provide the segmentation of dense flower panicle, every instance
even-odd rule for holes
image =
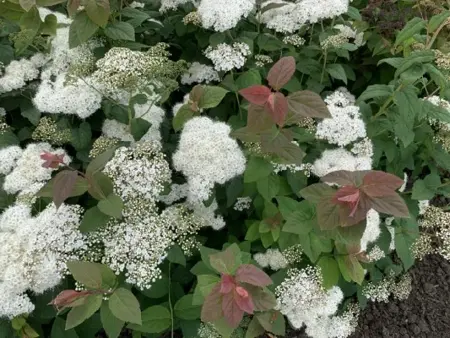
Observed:
[[[187,72],[182,75],[181,79],[181,83],[188,85],[195,83],[209,83],[215,81],[220,81],[219,74],[215,71],[213,67],[195,62],[193,62]]]
[[[7,292],[1,294],[0,317],[10,317],[31,312],[34,308],[25,292],[30,290],[36,293],[41,293],[56,286],[66,274],[66,261],[79,259],[79,254],[85,247],[83,235],[79,232],[78,227],[80,223],[81,207],[77,206],[62,205],[58,210],[52,203],[43,211],[35,216],[31,216],[31,205],[17,204],[3,211],[0,217],[0,290]]]
[[[317,176],[321,177],[331,172],[341,170],[355,171],[364,170],[368,170],[372,169],[372,158],[368,157],[361,157],[352,155],[349,151],[341,148],[335,149],[328,149],[323,152],[320,158],[316,160],[313,164],[312,172]]]
[[[105,166],[104,173],[113,179],[115,192],[123,199],[126,200],[140,196],[149,200],[156,200],[159,195],[164,189],[164,184],[170,181],[171,173],[169,165],[165,159],[165,155],[161,151],[161,146],[158,142],[146,141],[148,142],[137,143],[134,148],[121,147],[117,149],[114,156]]]
[[[212,27],[215,31],[222,32],[235,27],[242,18],[246,18],[254,8],[255,4],[255,0],[201,0],[200,4],[198,8],[198,13],[201,19],[203,27],[208,29]]]
[[[419,211],[419,215],[424,215],[430,206],[430,201],[428,200],[419,200],[418,203]]]
[[[103,136],[98,137],[94,142],[89,153],[89,158],[93,159],[102,153],[113,147],[117,146],[119,143],[119,139],[115,138],[111,138],[101,135]]]
[[[364,42],[363,43],[363,38],[364,32],[359,33],[351,27],[345,25],[339,24],[332,27],[336,30],[340,32],[338,34],[332,35],[327,38],[321,42],[321,46],[323,49],[327,49],[331,47],[340,48],[343,44],[348,43],[351,41],[358,47],[362,46]]]
[[[16,164],[18,160],[22,155],[23,151],[22,150],[19,146],[9,146],[4,148],[0,149],[0,174],[2,175],[6,175],[10,173],[16,166]]]
[[[185,184],[180,184],[172,183],[170,187],[170,192],[167,194],[161,194],[158,198],[159,200],[167,205],[171,205],[175,202],[187,197],[188,193],[188,186],[185,182]]]
[[[54,145],[62,145],[68,143],[72,140],[72,134],[70,128],[61,129],[57,124],[51,117],[45,116],[40,119],[38,124],[32,134],[32,139],[36,141],[42,142],[46,142],[50,143]]]
[[[234,205],[234,210],[238,211],[242,211],[250,209],[252,201],[252,198],[248,196],[244,196],[246,197],[238,197],[237,200]]]
[[[406,300],[409,296],[412,289],[412,277],[408,274],[403,274],[398,281],[393,277],[388,277],[384,279],[377,283],[369,282],[363,287],[362,294],[368,299],[374,302],[383,302],[387,303],[391,295],[396,299],[401,301]]]
[[[322,317],[328,317],[334,315],[338,308],[339,303],[343,300],[343,294],[339,287],[334,287],[328,290],[324,289],[321,284],[321,275],[320,270],[316,267],[308,267],[302,270],[294,269],[288,270],[288,277],[275,289],[275,293],[278,303],[278,309],[286,316],[293,327],[298,329],[305,325],[308,327],[310,324],[314,325],[315,321]]]
[[[277,249],[267,249],[266,253],[260,252],[254,255],[253,258],[260,266],[264,268],[269,267],[273,270],[276,271],[287,267],[289,263],[282,253]]]
[[[428,206],[424,213],[422,218],[419,222],[421,229],[424,230],[416,241],[412,249],[412,251],[419,260],[429,253],[436,253],[442,255],[445,259],[450,260],[450,214],[437,207],[432,206]]]
[[[213,48],[210,46],[205,50],[204,55],[208,58],[213,62],[215,70],[219,71],[223,71],[227,72],[233,69],[239,69],[243,67],[245,63],[247,58],[251,53],[249,46],[247,44],[240,42],[236,42],[231,45],[225,44],[227,43],[222,43]]]
[[[347,12],[349,4],[349,0],[297,0],[293,2],[278,0],[269,0],[262,3],[262,8],[273,3],[278,4],[284,4],[284,6],[273,8],[266,11],[261,15],[260,20],[263,23],[269,28],[273,29],[278,32],[287,33],[292,33],[297,31],[304,25],[310,23],[315,23],[322,19],[332,18]]]
[[[385,257],[386,257],[386,255],[385,253],[379,246],[375,245],[367,254],[367,256],[370,262],[375,262]]]
[[[57,155],[64,155],[63,160],[65,164],[69,164],[72,161],[63,149],[53,149],[49,143],[34,143],[34,144],[30,144],[23,150],[22,155],[16,162],[16,166],[5,178],[3,188],[8,193],[13,194],[30,187],[33,183],[44,182],[50,179],[51,175],[55,168],[45,168],[42,166],[43,162],[40,157],[42,153],[47,152]]]
[[[170,10],[174,10],[178,7],[185,4],[190,3],[194,3],[194,4],[198,3],[198,0],[161,0],[161,6],[159,10],[159,11],[163,13],[168,11]]]
[[[325,140],[332,144],[336,144],[339,146],[345,146],[357,140],[357,139],[366,137],[366,130],[364,121],[362,119],[359,107],[351,104],[351,100],[342,92],[338,90],[334,93],[325,99],[329,110],[332,117],[324,119],[317,124],[316,138]]]
[[[198,203],[186,202],[186,207],[193,211],[194,214],[201,223],[205,226],[210,226],[215,230],[219,230],[225,227],[226,224],[222,216],[216,213],[217,209],[218,209],[218,205],[215,199],[207,208],[203,203]]]
[[[14,60],[7,65],[2,76],[0,72],[0,94],[12,91],[18,89],[22,88],[26,85],[28,81],[34,80],[39,77],[39,69],[46,63],[47,59],[43,54],[38,53],[33,56],[29,59],[24,58],[19,60]]]
[[[296,47],[299,47],[305,44],[306,40],[304,38],[297,34],[293,34],[291,35],[285,36],[283,39],[283,43],[292,45]]]
[[[206,117],[195,117],[188,121],[184,126],[181,135],[177,151],[173,154],[173,162],[175,170],[182,172],[187,178],[189,189],[188,200],[193,201],[198,201],[207,200],[211,190],[215,183],[223,184],[234,177],[243,173],[245,169],[246,160],[242,151],[239,147],[237,142],[229,136],[231,129],[227,124],[220,122],[216,122]]]
[[[263,67],[267,64],[269,64],[273,63],[273,59],[270,56],[262,54],[258,54],[254,56],[255,60],[255,65],[258,67]]]

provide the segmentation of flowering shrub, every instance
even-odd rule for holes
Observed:
[[[0,3],[0,335],[7,337],[157,337],[161,336],[253,338],[268,333],[283,337],[288,327],[305,330],[312,338],[345,338],[355,331],[360,311],[368,302],[407,298],[412,286],[408,270],[426,254],[437,253],[450,260],[450,218],[448,214],[450,151],[450,10],[446,1],[336,0],[164,0],[121,1],[109,0],[6,0]]]

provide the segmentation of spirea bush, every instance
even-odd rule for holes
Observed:
[[[338,0],[44,0],[4,0],[0,2],[0,337],[112,337],[256,338],[266,333],[283,337],[288,330],[304,328],[311,338],[345,338],[354,333],[360,312],[368,302],[407,298],[411,289],[410,268],[427,254],[436,253],[450,260],[450,217],[447,211],[450,197],[450,11],[448,1]]]

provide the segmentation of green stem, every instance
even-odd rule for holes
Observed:
[[[326,49],[324,55],[323,69],[322,67],[321,79],[320,83],[322,84],[325,73],[325,70],[327,62],[327,56],[328,54]]]
[[[443,28],[448,24],[447,20],[445,20],[437,29],[434,33],[431,39],[426,46],[426,49],[431,49],[437,37]]]
[[[385,112],[388,107],[393,101],[396,93],[400,91],[403,87],[403,84],[400,84],[394,92],[389,98],[381,107],[377,113],[372,117],[372,121],[373,120],[386,113]]]
[[[172,304],[171,299],[171,264],[169,261],[169,269],[168,273],[169,283],[169,288],[168,297],[169,307],[171,318],[171,338],[174,338],[174,316]]]

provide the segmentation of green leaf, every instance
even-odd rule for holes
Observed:
[[[328,64],[326,68],[327,73],[331,75],[330,76],[336,79],[341,80],[346,84],[347,84],[347,78],[345,70],[341,64]]]
[[[421,64],[431,62],[434,60],[435,56],[434,52],[430,50],[424,50],[420,51],[415,51],[410,54],[407,58],[405,58],[401,65],[398,68],[395,73],[395,77],[401,76],[400,75],[411,67],[417,64]]]
[[[278,194],[280,187],[280,181],[279,176],[273,174],[269,176],[262,178],[256,182],[258,191],[264,198],[265,199],[269,201]]]
[[[114,316],[123,321],[133,323],[139,325],[142,323],[141,316],[140,306],[138,301],[131,291],[123,288],[117,288],[114,292],[109,299],[109,308]]]
[[[148,333],[160,333],[168,329],[171,325],[171,317],[170,313],[167,308],[160,305],[156,305],[148,308],[142,312],[142,325],[138,325],[132,324],[128,325],[128,328],[141,332]]]
[[[36,5],[36,1],[34,0],[19,0],[19,3],[22,8],[26,11],[28,12],[32,7]]]
[[[74,329],[71,329],[67,331],[65,330],[66,322],[66,321],[59,317],[56,317],[53,323],[50,335],[50,338],[59,338],[63,337],[68,338],[77,338],[79,337]],[[2,337],[0,332],[0,337]],[[8,337],[3,337],[6,338],[10,338]],[[110,337],[113,338],[115,337]]]
[[[293,233],[301,235],[305,235],[309,233],[317,223],[316,213],[314,206],[310,202],[305,200],[298,203],[298,208],[286,218],[286,222],[282,230],[285,232]]]
[[[339,268],[345,280],[348,282],[354,281],[360,285],[361,285],[364,279],[364,270],[360,263],[356,257],[352,255],[339,255],[335,257],[338,263]]]
[[[97,294],[95,295],[91,295],[85,298],[84,303],[78,306],[72,308],[69,312],[66,319],[66,323],[65,330],[69,330],[79,325],[92,316],[101,306],[103,299],[103,294]]]
[[[84,2],[85,6],[85,10],[87,14],[92,21],[99,26],[104,27],[108,22],[109,17],[110,13],[110,7],[109,0],[88,0]]]
[[[202,246],[199,249],[203,265],[198,263],[191,269],[191,273],[195,274],[196,275],[203,274],[203,273],[207,274],[211,272],[215,272],[213,267],[211,266],[210,261],[210,256],[213,254],[219,253],[220,251]],[[194,268],[197,268],[198,272],[195,272]]]
[[[111,218],[111,217],[101,212],[97,206],[94,206],[86,211],[80,224],[79,229],[82,233],[85,233],[98,230],[100,228],[106,225]]]
[[[215,285],[219,282],[220,282],[220,278],[218,276],[214,275],[199,275],[197,278],[197,285],[195,289],[192,301],[193,306],[194,305],[202,305],[204,301],[204,298],[210,294]]]
[[[135,141],[139,141],[148,131],[151,126],[151,123],[141,118],[135,118],[131,120],[130,129],[130,131]]]
[[[96,172],[93,176],[86,174],[89,181],[88,191],[91,196],[98,200],[106,199],[109,195],[113,193],[113,188],[114,190],[112,179],[102,172]]]
[[[371,85],[366,88],[366,90],[358,97],[358,101],[364,101],[375,98],[379,98],[391,96],[393,94],[393,90],[392,86],[386,85]]]
[[[261,133],[261,144],[262,150],[270,154],[278,156],[284,163],[297,164],[301,164],[302,160],[305,155],[304,151],[296,144],[292,143],[286,135],[290,135],[282,131],[276,129],[272,129],[272,130]]]
[[[174,117],[172,123],[173,129],[176,131],[180,131],[183,127],[186,122],[194,116],[199,114],[198,113],[192,110],[190,106],[191,105],[185,104],[184,105],[180,107],[180,108]]]
[[[82,122],[79,127],[72,130],[72,137],[71,142],[73,146],[74,146],[76,150],[82,150],[90,147],[92,135],[92,133],[90,125],[88,122]]]
[[[216,33],[210,35],[209,39],[209,43],[211,46],[213,48],[222,43],[225,42],[226,37],[224,33],[220,32],[216,32]]]
[[[97,25],[89,18],[85,12],[80,12],[76,14],[76,15],[73,21],[70,26],[69,31],[69,47],[72,48],[76,47],[86,42],[96,33],[98,29],[98,25]]]
[[[167,259],[171,262],[177,264],[179,264],[183,266],[186,266],[186,258],[182,250],[179,245],[175,244],[170,249],[168,253]]]
[[[299,202],[291,198],[282,196],[283,197],[277,197],[276,199],[278,203],[278,207],[280,212],[285,220],[294,212],[299,208]]]
[[[419,235],[419,231],[417,222],[412,219],[402,219],[398,222],[400,225],[400,227],[396,227],[395,240],[395,246],[397,254],[401,260],[404,266],[405,270],[407,270],[413,266],[414,262],[414,258],[411,251],[411,247]]]
[[[142,293],[147,297],[156,299],[157,298],[161,298],[168,294],[169,290],[169,285],[170,285],[168,277],[164,276],[162,276],[162,277],[153,282],[150,289],[146,289],[142,290]]]
[[[394,131],[396,135],[402,142],[405,148],[413,142],[415,137],[414,128],[415,119],[417,115],[417,111],[418,107],[420,108],[421,103],[417,97],[417,95],[412,87],[408,86],[405,90],[397,91],[394,96],[394,101],[398,108],[398,114],[395,115]]]
[[[276,311],[267,311],[265,312],[256,314],[255,316],[258,321],[263,327],[266,331],[271,332],[277,335],[284,335],[286,330],[285,327],[285,321],[284,317],[280,312]]]
[[[283,47],[283,43],[273,35],[266,33],[264,34],[260,34],[257,39],[257,44],[261,50],[270,51],[278,51],[282,49]]]
[[[41,112],[36,108],[34,106],[31,102],[32,101],[25,101],[25,100],[20,102],[20,105],[21,115],[26,118],[35,126],[37,126],[39,122],[41,116]]]
[[[106,199],[104,199],[100,200],[97,206],[98,206],[99,210],[105,214],[106,215],[111,216],[118,219],[122,218],[123,203],[122,199],[118,196],[114,194],[109,194]]]
[[[84,177],[78,176],[74,186],[73,189],[68,197],[73,197],[82,195],[88,190],[88,186],[89,186],[88,182]],[[53,197],[53,186],[55,181],[55,177],[47,183],[37,194],[37,196],[45,197],[49,197],[49,198]]]
[[[244,182],[246,183],[255,182],[265,177],[267,177],[272,173],[273,169],[272,164],[259,157],[250,157],[248,164],[244,173]]]
[[[246,333],[245,338],[256,338],[264,334],[265,330],[261,325],[257,319],[256,317],[253,317],[249,325],[248,326]]]
[[[262,78],[261,80],[261,75],[257,69],[250,69],[250,70],[243,73],[236,79],[236,83],[238,90],[244,89],[249,87],[253,85],[257,85],[261,84]]]
[[[201,308],[199,305],[193,305],[193,294],[189,294],[184,296],[177,301],[174,306],[174,310],[175,316],[181,319],[190,320],[194,320],[200,318]]]
[[[358,21],[362,21],[362,19],[361,14],[360,14],[358,9],[352,6],[349,6],[346,14],[352,19]]]
[[[219,104],[228,92],[229,91],[221,87],[215,86],[203,86],[203,93],[198,103],[199,108],[204,109],[209,108],[213,108],[219,105]]]
[[[100,268],[101,264],[89,262],[79,261],[70,261],[66,263],[67,267],[75,280],[89,288],[96,289],[100,289],[102,285],[102,276]]]
[[[322,252],[327,252],[331,251],[331,247],[330,240],[317,236],[314,232],[310,232],[308,235],[298,236],[301,245],[305,253],[312,262],[316,262]]]
[[[435,32],[450,16],[450,11],[448,10],[446,10],[436,15],[432,16],[428,23],[428,34],[431,34]]]
[[[405,41],[411,38],[416,34],[423,30],[426,26],[426,20],[425,22],[422,18],[416,17],[406,23],[405,27],[397,34],[397,35],[394,46],[398,46],[399,45]]]
[[[429,188],[424,181],[425,180],[417,179],[419,180],[415,181],[413,186],[411,198],[415,200],[428,200],[432,199],[435,195],[435,191],[434,190]]]
[[[118,40],[135,41],[135,31],[133,26],[129,23],[121,21],[117,21],[113,23],[109,23],[106,27],[104,31],[106,36],[113,40]]]
[[[215,270],[220,273],[225,273],[231,275],[233,275],[237,269],[242,263],[241,258],[241,251],[239,247],[236,243],[234,243],[228,247],[228,248],[221,252],[216,253],[209,256],[209,262],[211,266]]]
[[[324,256],[319,259],[317,265],[320,267],[322,276],[322,283],[325,288],[328,289],[338,284],[339,279],[340,275],[339,268],[338,264],[335,259],[329,256]]]
[[[109,308],[109,306],[107,302],[103,302],[103,303],[100,310],[100,316],[103,328],[107,334],[108,338],[118,338],[120,334],[125,323],[125,322],[115,317]]]

